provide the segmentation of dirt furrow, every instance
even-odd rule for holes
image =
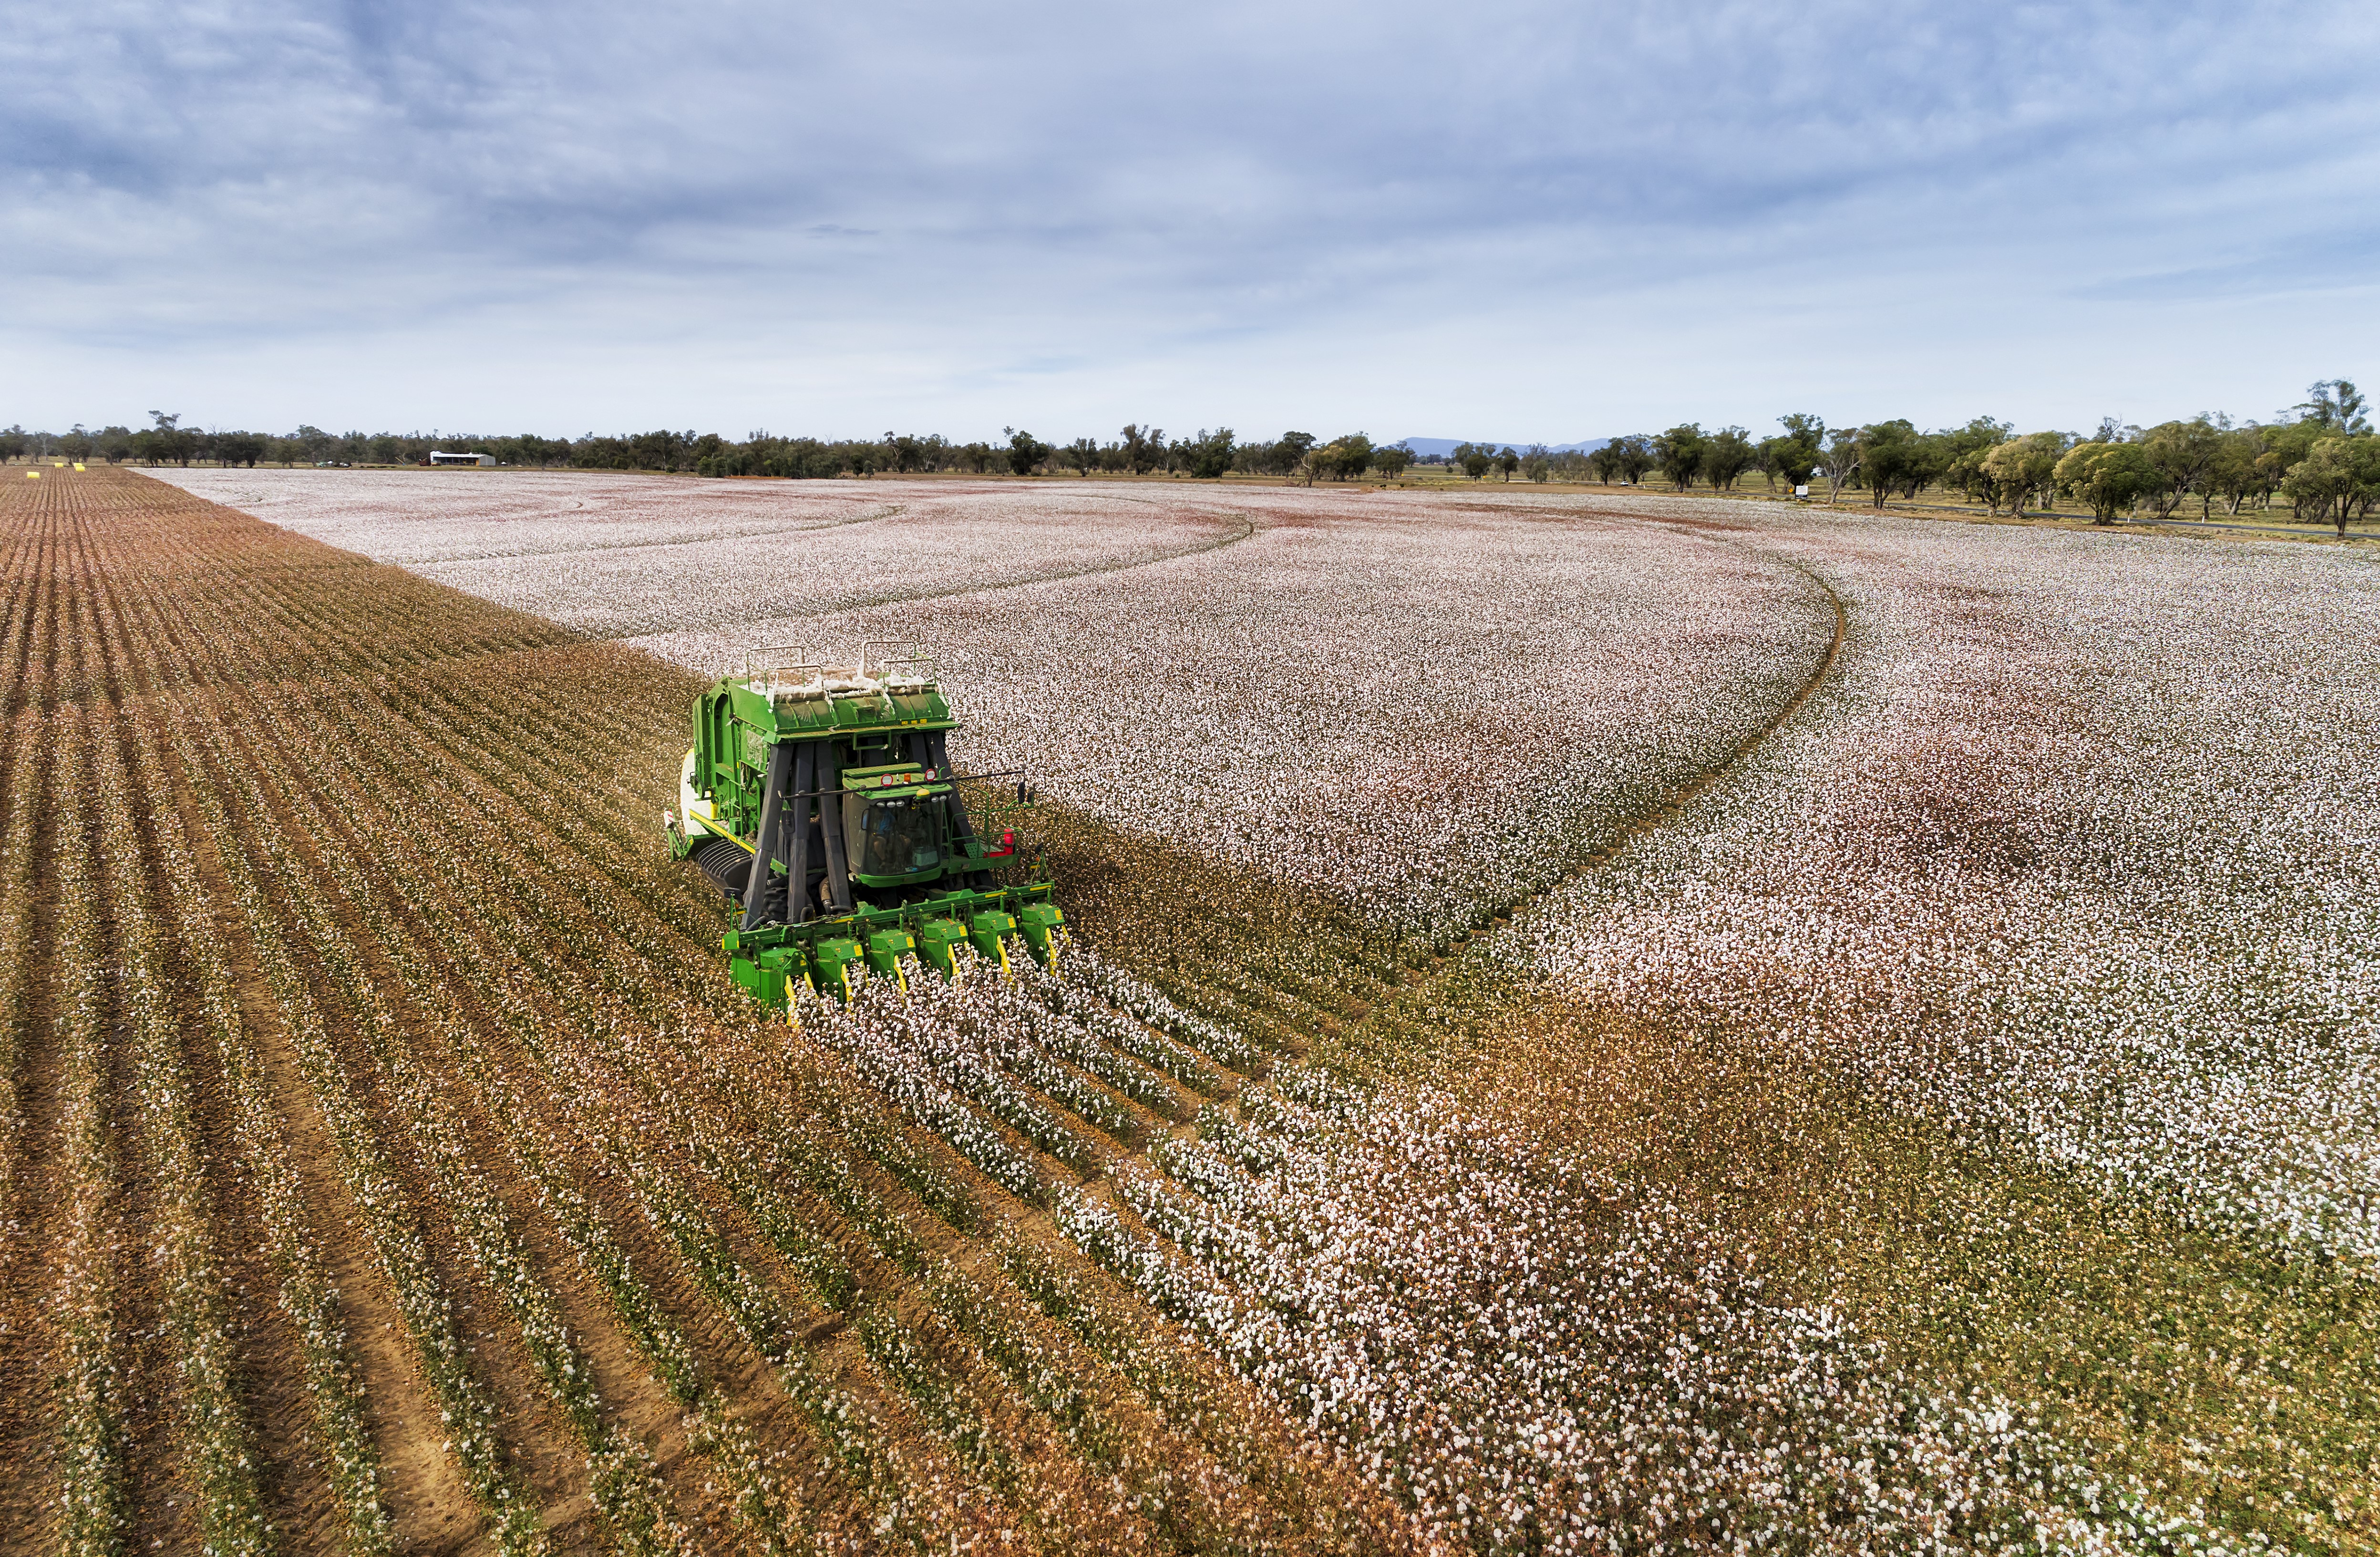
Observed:
[[[273,859],[287,848],[256,797],[243,792],[253,779],[224,767],[225,731],[196,730],[205,750],[201,781],[216,857],[247,916],[247,930],[277,1008],[277,1020],[257,1032],[257,1067],[300,1169],[315,1183],[337,1183],[344,1193],[316,1207],[330,1275],[354,1311],[358,1358],[397,1542],[403,1549],[454,1551],[477,1537],[481,1518],[505,1522],[507,1548],[534,1551],[539,1520],[510,1468],[508,1447],[494,1435],[448,1300],[404,1201],[358,1130],[353,1104],[335,1078],[307,1061],[328,1039],[317,984],[290,949],[293,934],[271,898],[309,887]],[[237,811],[212,799],[230,794]]]

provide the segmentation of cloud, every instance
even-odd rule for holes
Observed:
[[[2303,283],[2308,253],[2353,288],[2374,189],[2375,22],[2347,4],[1533,6],[844,6],[263,3],[209,10],[103,0],[96,8],[21,14],[0,50],[13,90],[0,101],[0,272],[10,287],[11,417],[91,420],[184,379],[228,422],[323,421],[322,387],[358,422],[821,426],[830,415],[970,431],[1017,420],[1496,425],[1563,440],[1685,416],[1753,422],[1823,390],[1873,397],[1839,418],[1991,397],[2012,416],[2100,403],[2180,330],[2218,342],[2261,308],[2263,351],[2195,364],[2177,386],[2193,404],[2271,401],[2260,375],[2351,371],[2380,339]]]

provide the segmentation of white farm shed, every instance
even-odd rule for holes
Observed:
[[[473,465],[492,467],[499,462],[491,454],[441,451],[433,450],[429,453],[429,463],[432,465]]]

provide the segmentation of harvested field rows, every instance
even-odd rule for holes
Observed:
[[[620,644],[470,599],[126,474],[3,490],[16,660],[6,765],[11,947],[6,1346],[10,1529],[76,1550],[776,1550],[2180,1551],[2369,1543],[2374,1381],[2357,1247],[2333,1237],[2310,1271],[2256,1206],[2102,1170],[2128,1116],[2039,1094],[1980,1129],[1978,1074],[2008,1044],[2007,1000],[1906,1023],[1965,976],[1927,934],[1892,958],[1844,923],[1894,911],[1970,936],[1965,904],[2062,902],[2027,861],[1971,856],[2024,836],[1992,781],[1973,660],[1927,650],[1945,634],[2005,659],[2090,650],[2098,622],[2061,590],[2093,554],[1959,553],[1824,522],[1742,529],[1721,513],[1377,504],[1307,493],[1233,494],[1245,538],[1174,556],[1098,545],[1112,517],[1033,497],[1050,537],[981,574],[922,575],[904,604],[812,597],[805,632],[937,641],[984,750],[1054,769],[1062,877],[1084,939],[1060,977],[978,964],[766,1022],[718,972],[718,904],[655,846],[696,678]],[[513,556],[522,594],[602,632],[665,605],[678,585],[578,567],[559,529]],[[2291,955],[2342,919],[2338,838],[2320,819],[2292,836],[2309,871]],[[2080,752],[2145,718],[2102,696],[2057,701],[2036,726]],[[2349,1052],[2363,1020],[2350,995],[2289,1016],[2290,1054]],[[2092,1056],[2111,986],[2063,976],[2057,1037]],[[2157,877],[2204,910],[2254,851],[2218,832],[2206,871]],[[2255,1109],[2306,1095],[2202,1043],[2174,1077],[2226,1066]],[[2155,863],[2153,845],[2091,813],[2057,847]],[[2361,1194],[2351,1091],[2331,1115],[2329,1194]],[[2198,738],[2295,761],[2201,715],[2165,732],[2168,784]],[[2308,562],[2288,589],[2352,604],[2369,581]],[[2309,1176],[2274,1155],[2231,1160],[2235,1178],[2288,1189]],[[2183,1008],[2133,988],[2135,1032]],[[2084,761],[2052,809],[2107,782]],[[446,514],[436,548],[470,549],[469,524]],[[1034,584],[1041,555],[1097,561]],[[2342,695],[2310,665],[2290,694]]]
[[[1381,1544],[1397,1516],[1298,1448],[1279,1417],[999,1192],[968,1161],[871,1095],[848,1067],[731,1006],[712,961],[716,912],[645,843],[638,773],[675,714],[679,678],[648,659],[475,603],[136,478],[95,477],[8,496],[25,675],[12,685],[8,803],[33,840],[9,929],[26,947],[7,1029],[18,1056],[10,1184],[9,1526],[78,1550],[345,1548],[655,1551],[923,1546],[996,1530],[1066,1550]],[[983,1115],[981,1133],[1031,1165],[1025,1189],[1061,1170]],[[590,683],[612,687],[604,717],[567,732]],[[1070,1294],[1054,1317],[1010,1267]]]

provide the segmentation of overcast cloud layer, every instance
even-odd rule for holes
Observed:
[[[2228,410],[2267,417],[2319,376],[2380,374],[2373,259],[2380,249],[2380,8],[2367,4],[1814,4],[956,6],[629,7],[479,4],[100,4],[0,8],[0,155],[13,189],[0,220],[0,420],[139,424],[153,405],[218,427],[601,431],[665,425],[726,431],[1106,434],[1122,423],[1573,440],[1695,418],[1768,429],[1780,410],[1949,423],[1985,411],[2037,428]]]

